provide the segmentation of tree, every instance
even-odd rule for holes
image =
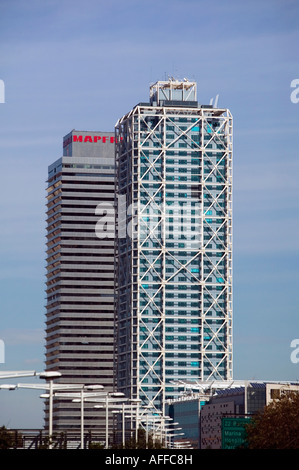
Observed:
[[[251,422],[247,426],[247,431],[248,447],[251,449],[299,449],[299,393],[283,394],[280,399],[274,400],[260,412],[252,418]]]
[[[0,449],[8,449],[12,447],[14,442],[13,441],[12,433],[7,430],[5,426],[2,426],[0,429]]]

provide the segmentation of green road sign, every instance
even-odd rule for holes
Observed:
[[[245,448],[247,444],[246,435],[246,425],[249,423],[250,419],[249,417],[223,417],[222,420],[222,449],[233,449],[237,448],[241,446]]]

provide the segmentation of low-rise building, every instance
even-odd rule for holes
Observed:
[[[246,446],[245,437],[245,426],[252,416],[261,410],[273,400],[286,393],[299,392],[299,382],[287,382],[246,381],[213,381],[209,382],[185,383],[185,391],[179,399],[168,402],[168,413],[182,429],[186,438],[190,440],[194,448],[207,449],[235,448],[241,446]],[[189,389],[189,396],[186,394]]]

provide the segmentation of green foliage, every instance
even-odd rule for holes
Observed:
[[[104,449],[105,447],[105,445],[101,443],[95,442],[91,442],[89,445],[89,449]]]
[[[254,416],[246,428],[249,449],[299,449],[299,394],[293,393],[282,395],[279,400],[275,400],[265,407],[263,411]]]

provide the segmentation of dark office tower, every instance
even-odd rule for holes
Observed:
[[[118,326],[118,390],[163,412],[166,399],[174,397],[178,390],[177,384],[192,381],[232,379],[232,118],[229,110],[197,103],[196,82],[172,80],[154,83],[150,89],[150,102],[140,103],[118,121],[116,128],[116,169],[118,206],[127,208],[118,212],[118,221],[122,220],[117,240],[116,276],[118,280],[116,303]]]
[[[104,386],[106,391],[111,391],[113,387],[114,295],[114,233],[104,237],[97,233],[97,224],[103,213],[103,208],[113,206],[114,200],[114,133],[73,131],[63,139],[63,156],[48,168],[47,207],[47,280],[46,284],[47,302],[46,325],[46,371],[59,371],[62,375],[58,382],[78,384],[99,384]],[[53,431],[71,429],[80,430],[80,407],[70,401],[54,399]],[[104,429],[105,424],[97,410],[85,403],[85,429]],[[46,411],[46,422],[49,415]]]

